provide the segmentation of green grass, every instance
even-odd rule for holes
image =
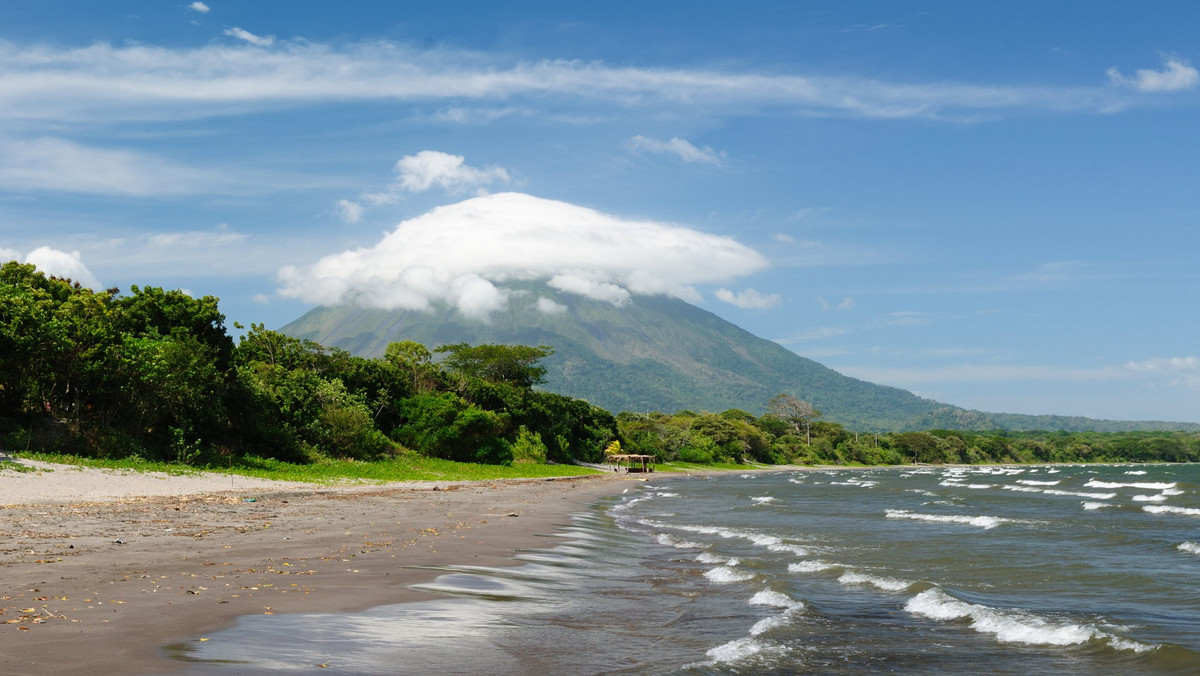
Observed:
[[[19,457],[57,463],[104,469],[143,472],[163,472],[175,475],[186,475],[206,471],[284,481],[294,481],[326,484],[350,481],[374,482],[415,481],[453,481],[574,476],[599,473],[593,469],[571,465],[518,464],[513,467],[456,462],[413,455],[372,462],[337,460],[308,464],[293,464],[271,459],[252,457],[234,458],[227,464],[200,467],[144,460],[139,458],[113,459],[96,459],[69,455],[42,453],[19,453]]]

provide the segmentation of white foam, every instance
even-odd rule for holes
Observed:
[[[1148,473],[1143,470],[1130,470],[1124,472],[1124,474],[1131,475],[1144,475]]]
[[[1084,510],[1094,510],[1103,508],[1111,506],[1111,503],[1095,502],[1083,502],[1082,505]]]
[[[770,545],[767,547],[770,551],[783,552],[788,552],[801,557],[809,555],[809,550],[801,546],[788,544],[779,543]]]
[[[1001,517],[925,514],[903,510],[887,509],[886,514],[887,518],[895,518],[931,522],[963,524],[985,529],[990,529],[1005,523],[1014,523],[1014,520]]]
[[[962,619],[970,621],[971,628],[978,632],[992,635],[1001,642],[1037,645],[1077,645],[1102,635],[1094,626],[1070,623],[1057,623],[1047,618],[1024,611],[998,609],[959,600],[934,587],[919,593],[906,603],[905,610],[916,615],[943,621]]]
[[[679,494],[671,492],[660,492],[662,491],[654,493],[656,497],[679,497]]]
[[[1043,492],[1047,494],[1089,498],[1101,500],[1111,499],[1116,496],[1116,493],[1100,493],[1077,491],[1072,491],[1053,489],[1045,489]]]
[[[1002,487],[1005,490],[1018,492],[1037,493],[1041,493],[1045,492],[1045,489],[1037,488],[1026,486],[1007,485]]]
[[[1187,541],[1178,545],[1179,550],[1195,554],[1200,554],[1200,543]]]
[[[652,527],[674,529],[697,533],[715,535],[728,539],[745,539],[756,545],[767,547],[780,544],[783,540],[776,536],[758,533],[711,526],[684,525],[670,524],[646,520],[639,523]]]
[[[1098,488],[1135,488],[1145,490],[1164,490],[1176,488],[1176,483],[1172,482],[1138,482],[1128,483],[1108,482],[1091,479],[1085,485],[1085,487]]]
[[[706,546],[701,543],[683,540],[681,540],[669,534],[658,534],[657,541],[661,544],[679,549],[697,549]]]
[[[749,572],[738,570],[727,566],[723,566],[709,570],[704,573],[704,577],[715,583],[727,583],[745,581],[753,578],[754,574]]]
[[[1162,495],[1171,496],[1181,495],[1185,492],[1183,490],[1175,489],[1166,489],[1162,491]]]
[[[763,496],[761,497],[752,497],[751,500],[758,504],[763,504],[772,502],[776,500],[776,498],[772,496]]]
[[[1149,505],[1142,508],[1144,511],[1155,514],[1166,513],[1178,514],[1190,516],[1200,516],[1200,509],[1192,508],[1186,508],[1161,505]]]
[[[889,591],[902,591],[908,589],[912,584],[912,582],[890,577],[876,576],[847,571],[837,580],[844,585],[867,584],[882,590]]]
[[[703,552],[696,556],[697,561],[701,563],[712,564],[720,564],[725,565],[730,559],[726,557],[718,556],[707,552]]]
[[[783,593],[768,589],[758,591],[752,596],[748,602],[751,605],[759,605],[780,608],[789,608],[798,603],[790,597]]]
[[[1026,479],[1020,479],[1015,483],[1036,486],[1053,486],[1057,485],[1062,481],[1058,480],[1046,481]]]
[[[1132,496],[1132,501],[1143,502],[1162,502],[1167,500],[1167,496],[1160,494],[1154,495],[1136,495]]]
[[[707,651],[706,655],[714,664],[728,664],[741,661],[763,652],[767,645],[751,637],[737,639]]]
[[[789,572],[796,573],[818,572],[834,568],[843,568],[841,564],[827,562],[820,560],[808,560],[789,564],[788,568]]]

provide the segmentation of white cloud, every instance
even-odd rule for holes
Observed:
[[[479,169],[465,165],[465,157],[431,150],[426,150],[413,155],[402,157],[394,167],[399,176],[399,187],[404,190],[415,192],[422,192],[434,187],[449,188],[470,187],[487,185],[493,182],[507,182],[511,180],[505,169],[498,167],[487,167]]]
[[[363,206],[357,202],[343,199],[337,201],[336,205],[338,217],[344,222],[351,224],[359,222],[363,216],[364,210]]]
[[[45,274],[67,278],[93,290],[101,290],[101,284],[94,274],[84,265],[79,251],[67,252],[46,246],[42,246],[32,251],[25,257],[24,262],[32,264]]]
[[[1187,60],[1167,55],[1164,59],[1164,66],[1162,70],[1138,69],[1132,77],[1123,76],[1117,68],[1110,68],[1106,73],[1113,84],[1130,87],[1143,92],[1162,92],[1179,91],[1193,88],[1200,84],[1200,73]]]
[[[425,309],[432,303],[445,302],[472,316],[482,316],[504,305],[506,295],[500,285],[509,280],[544,280],[559,290],[620,305],[634,294],[669,295],[686,299],[699,297],[693,285],[735,278],[767,267],[764,257],[731,239],[708,234],[671,224],[623,219],[586,208],[518,193],[501,193],[478,197],[437,209],[401,223],[375,246],[329,255],[308,267],[286,266],[279,271],[282,295],[324,305],[350,303],[379,308]]]
[[[630,147],[634,150],[655,153],[669,153],[678,156],[682,161],[690,163],[705,163],[720,166],[722,163],[723,153],[719,154],[710,147],[699,148],[684,139],[674,137],[667,141],[653,139],[638,135],[630,139]]]
[[[541,297],[537,299],[536,308],[544,314],[561,314],[566,312],[568,308],[564,305],[546,297]]]
[[[423,192],[436,187],[452,192],[473,188],[484,194],[484,187],[495,182],[508,182],[512,180],[506,169],[499,167],[478,168],[467,165],[463,156],[430,150],[402,157],[393,167],[398,179],[381,192],[361,194],[361,200],[373,205],[390,204],[399,201],[405,193]],[[361,218],[362,212],[361,204],[341,200],[338,204],[343,214],[343,220],[354,222]],[[350,209],[358,208],[353,220],[347,220],[344,204],[353,205]]]
[[[777,294],[763,294],[753,289],[748,289],[742,292],[736,293],[722,287],[715,292],[715,296],[722,301],[736,306],[740,308],[766,309],[778,306],[782,298]]]
[[[510,63],[485,54],[441,49],[424,51],[382,41],[333,45],[300,40],[279,42],[262,49],[270,39],[236,28],[226,31],[248,45],[215,44],[194,48],[99,44],[69,48],[0,41],[0,87],[0,116],[20,120],[127,120],[192,118],[290,103],[389,101],[452,105],[456,116],[467,118],[469,109],[507,109],[606,119],[612,111],[630,108],[679,111],[692,115],[745,115],[769,108],[810,115],[875,118],[977,118],[978,114],[1036,110],[1096,112],[1118,108],[1134,101],[1118,87],[1063,88],[955,83],[897,83],[850,76],[835,77],[728,70],[616,67],[597,62],[554,60]],[[1188,69],[1180,63],[1167,72],[1186,82]]]
[[[21,261],[21,254],[16,250],[0,247],[0,264],[10,261]]]
[[[849,297],[846,297],[838,304],[837,309],[840,310],[853,310],[856,306],[854,299]]]
[[[202,14],[206,14],[210,12],[210,7],[203,2],[197,0],[188,5],[188,9]]]
[[[223,34],[239,39],[256,46],[263,47],[268,47],[275,43],[275,36],[259,36],[249,32],[239,27],[234,27],[225,30]]]
[[[143,196],[163,196],[218,193],[227,194],[245,194],[251,185],[255,189],[288,183],[278,178],[257,176],[250,180],[240,171],[190,167],[158,156],[124,150],[84,146],[62,138],[45,137],[28,140],[7,139],[0,136],[0,188],[108,195]]]
[[[1200,371],[1200,358],[1190,357],[1157,358],[1141,361],[1130,361],[1125,364],[1126,369],[1137,372],[1185,372]]]

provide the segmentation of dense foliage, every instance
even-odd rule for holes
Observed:
[[[807,401],[782,393],[762,403],[768,412],[760,417],[746,411],[612,414],[587,402],[535,389],[548,375],[541,362],[555,352],[546,346],[451,343],[433,350],[410,340],[390,343],[379,358],[365,358],[252,325],[236,343],[227,332],[215,297],[193,298],[180,291],[133,287],[127,297],[114,289],[98,292],[37,272],[33,266],[11,262],[0,267],[0,448],[67,452],[101,458],[127,458],[199,464],[249,456],[298,463],[320,460],[381,460],[414,452],[430,458],[497,465],[600,460],[612,441],[625,452],[653,455],[659,460],[700,463],[853,464],[1163,461],[1200,461],[1200,434],[1189,432],[968,432],[943,430],[858,434],[827,420]]]
[[[972,432],[941,430],[878,434],[856,434],[835,423],[817,421],[810,408],[788,410],[777,406],[776,411],[757,418],[743,410],[731,409],[719,414],[684,411],[671,415],[621,413],[617,419],[626,452],[653,454],[659,461],[712,462],[756,462],[780,464],[877,465],[922,463],[935,464],[1127,462],[1200,462],[1200,434],[1193,432]]]
[[[541,347],[460,344],[440,348],[440,363],[424,346],[409,342],[393,343],[382,358],[366,359],[253,325],[236,344],[227,332],[215,297],[193,298],[180,291],[133,287],[127,297],[112,289],[99,293],[36,271],[33,266],[9,262],[0,268],[0,441],[9,448],[60,450],[99,456],[194,462],[249,455],[301,463],[324,458],[375,460],[412,450],[434,458],[497,464],[552,461],[596,460],[617,432],[612,415],[585,402],[531,389],[545,374],[537,362],[552,351]]]

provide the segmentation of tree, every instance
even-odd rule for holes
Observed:
[[[807,443],[811,444],[811,424],[823,414],[814,408],[810,402],[806,401],[785,393],[781,393],[770,399],[768,403],[768,409],[770,414],[790,425],[798,436],[804,428]]]
[[[423,344],[412,341],[391,342],[386,348],[384,357],[385,361],[402,374],[412,393],[420,394],[432,391],[437,387],[436,368],[432,363],[432,354]]]
[[[537,363],[554,352],[553,348],[546,346],[503,345],[485,344],[471,347],[467,342],[440,346],[434,352],[446,354],[442,363],[449,371],[467,377],[477,378],[492,382],[507,383],[518,387],[529,388],[543,382],[546,369]]]

